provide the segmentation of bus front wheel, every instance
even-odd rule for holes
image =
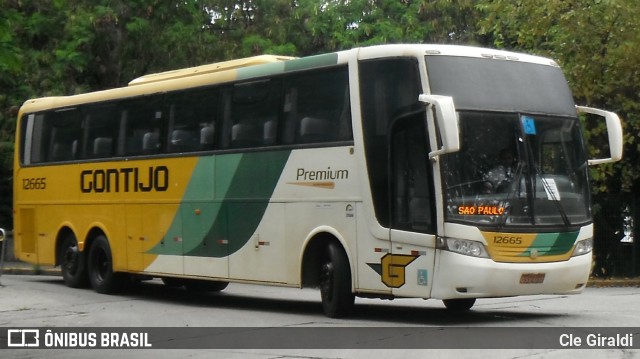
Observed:
[[[64,237],[60,250],[58,262],[61,268],[61,273],[64,281],[67,286],[73,288],[78,288],[86,286],[88,283],[88,278],[86,269],[85,256],[82,252],[79,251],[78,244],[75,236],[71,232]]]
[[[472,308],[475,303],[476,299],[474,298],[464,298],[460,299],[453,299],[443,300],[444,305],[448,310],[456,312],[461,312],[466,311]]]
[[[341,247],[332,242],[327,248],[328,251],[326,260],[320,265],[320,288],[323,310],[328,317],[335,318],[343,317],[349,314],[354,304],[355,297],[352,291],[351,274],[348,258]]]
[[[107,294],[115,292],[121,288],[123,283],[123,279],[122,274],[113,272],[113,266],[112,255],[107,238],[103,235],[99,235],[95,239],[89,250],[88,266],[89,274],[89,280],[93,289],[98,293]]]

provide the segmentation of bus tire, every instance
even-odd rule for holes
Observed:
[[[79,251],[78,244],[75,235],[72,233],[68,233],[63,239],[60,249],[58,262],[61,268],[61,273],[64,281],[67,286],[73,288],[79,288],[87,286],[89,279],[87,274],[85,254]]]
[[[184,286],[185,282],[185,280],[180,278],[168,277],[162,277],[161,280],[165,286],[172,288],[179,288]]]
[[[228,282],[220,281],[211,281],[191,279],[187,279],[184,283],[186,290],[197,293],[212,292],[219,292],[223,290],[228,286]]]
[[[351,274],[348,258],[346,254],[339,245],[331,242],[327,248],[328,254],[327,259],[320,266],[320,273],[319,283],[324,314],[329,317],[334,318],[346,317],[350,312],[354,304],[355,297],[352,291]]]
[[[463,298],[459,299],[453,299],[443,300],[445,307],[449,310],[455,312],[462,312],[467,311],[471,309],[475,303],[476,299],[474,298]]]
[[[93,289],[97,292],[103,294],[108,294],[113,293],[121,289],[124,282],[122,274],[113,272],[113,266],[112,255],[107,238],[103,235],[98,235],[93,242],[89,250],[88,267],[89,280]]]

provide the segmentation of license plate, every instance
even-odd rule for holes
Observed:
[[[545,277],[545,273],[524,273],[523,275],[522,273],[520,280],[520,284],[538,284],[543,283]]]

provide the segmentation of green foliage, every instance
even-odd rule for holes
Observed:
[[[559,1],[537,0],[525,1],[496,0],[481,2],[477,8],[487,15],[479,24],[479,32],[492,39],[494,46],[539,53],[556,59],[561,63],[578,103],[604,108],[617,112],[625,122],[625,160],[617,164],[592,168],[595,192],[611,192],[640,190],[637,185],[640,174],[638,163],[639,142],[636,135],[640,129],[638,94],[640,90],[640,33],[633,30],[638,28],[640,21],[637,15],[640,11],[640,3],[634,0],[579,0]],[[605,128],[603,123],[586,129],[588,137],[597,137]],[[594,153],[600,147],[599,143],[591,143]]]

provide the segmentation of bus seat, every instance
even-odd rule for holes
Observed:
[[[201,149],[205,150],[206,149],[213,149],[214,141],[214,137],[215,131],[213,126],[209,125],[208,125],[200,129],[200,145]]]
[[[248,147],[255,146],[258,141],[257,131],[255,126],[249,124],[239,123],[232,126],[231,137],[231,146],[236,148],[241,147]]]
[[[180,129],[172,131],[171,138],[170,142],[172,151],[184,152],[187,151],[192,151],[196,149],[196,135],[195,131],[182,130]]]
[[[142,149],[144,153],[156,153],[159,148],[159,134],[156,132],[148,132],[143,135],[142,148]]]
[[[61,142],[56,142],[58,143],[54,143],[50,159],[52,161],[63,161],[72,159],[72,150],[70,144]]]
[[[270,120],[265,122],[263,127],[264,129],[264,133],[263,131],[264,137],[264,144],[266,145],[270,145],[275,144],[275,143],[277,139],[277,124],[275,120]]]
[[[72,159],[77,159],[78,157],[78,153],[79,139],[78,141],[77,139],[72,142],[72,150],[71,148],[72,154]]]
[[[104,157],[108,157],[112,155],[112,148],[113,142],[112,138],[106,137],[97,137],[94,141],[93,152],[93,156],[97,158]]]
[[[330,139],[331,133],[331,124],[328,120],[320,118],[309,117],[305,117],[301,119],[300,132],[300,138],[302,142],[314,142],[325,141]]]

